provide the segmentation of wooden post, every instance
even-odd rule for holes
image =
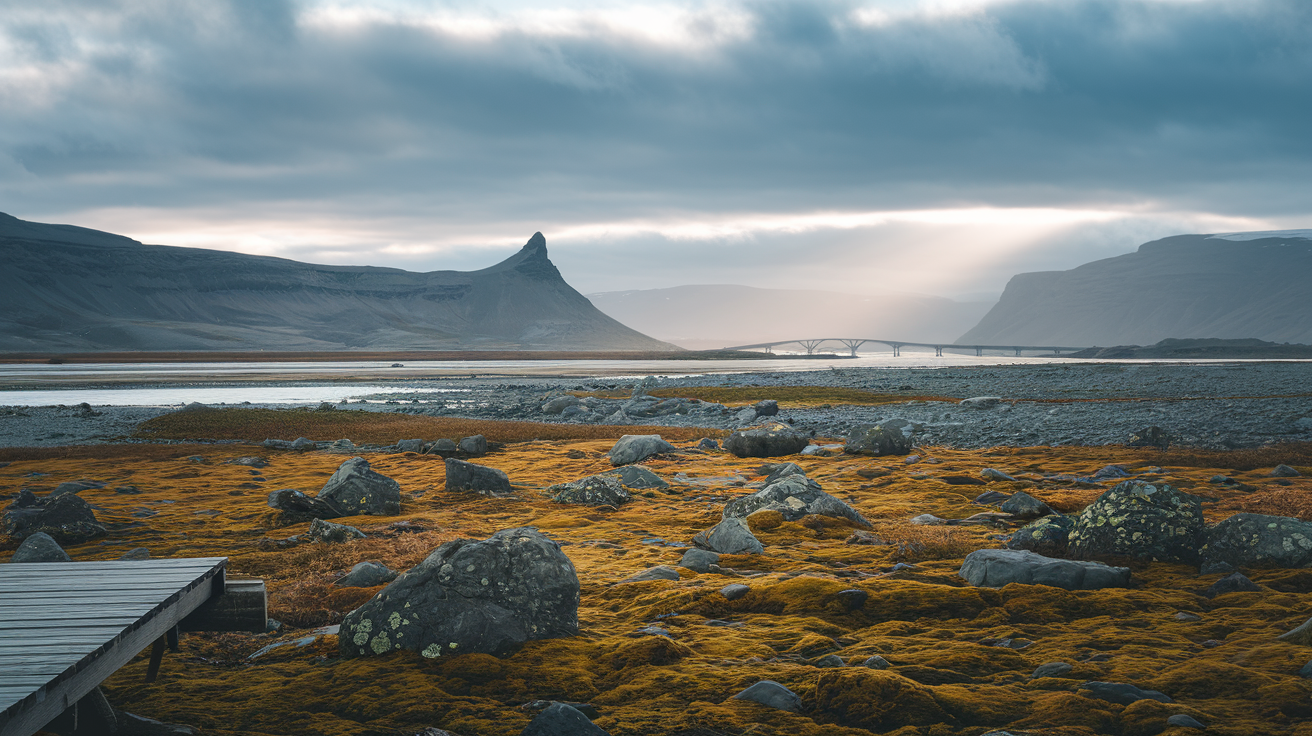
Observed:
[[[166,632],[166,639],[169,650],[173,652],[180,652],[179,639],[179,626],[175,625]]]
[[[162,636],[153,643],[146,678],[146,683],[152,683],[156,681],[162,661],[165,649],[167,636]]]

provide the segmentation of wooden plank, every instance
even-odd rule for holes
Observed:
[[[107,570],[136,569],[198,568],[211,569],[226,564],[227,557],[213,557],[211,558],[163,558],[144,560],[117,560],[0,564],[0,578],[10,574],[16,574],[26,570],[33,570],[37,569],[78,575]]]
[[[100,582],[117,583],[140,580],[183,580],[196,579],[211,571],[207,569],[178,569],[155,571],[140,568],[139,570],[112,572],[101,574],[88,574],[79,576],[43,574],[36,572],[26,572],[20,575],[7,575],[0,577],[0,586],[12,587],[34,581],[43,581],[58,582],[65,585],[77,585]]]
[[[151,602],[130,602],[126,603],[102,604],[91,607],[60,605],[47,606],[33,605],[0,609],[0,616],[4,616],[6,620],[0,621],[0,630],[12,626],[22,627],[29,622],[56,622],[64,620],[74,622],[131,615],[138,618],[160,606]]]
[[[19,633],[24,632],[40,633],[46,630],[56,634],[62,630],[72,631],[85,629],[79,622],[94,627],[100,627],[116,625],[122,628],[128,626],[142,618],[140,614],[125,613],[111,614],[105,614],[81,616],[76,619],[68,618],[24,621],[20,622],[6,622],[0,628],[0,637],[7,632]]]

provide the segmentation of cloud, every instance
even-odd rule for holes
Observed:
[[[691,258],[706,281],[801,278],[855,288],[894,263],[905,278],[983,291],[1004,269],[1074,261],[1106,252],[1103,235],[1120,231],[1122,252],[1170,227],[1306,227],[1306,182],[1312,179],[1312,140],[1304,132],[1312,107],[1312,6],[1297,0],[1084,0],[550,3],[141,0],[0,2],[0,208],[22,217],[106,227],[149,240],[417,268],[477,266],[540,229],[589,288],[670,285],[695,280],[678,258]],[[930,257],[952,277],[921,276]]]

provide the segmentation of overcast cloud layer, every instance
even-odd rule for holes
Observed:
[[[26,219],[77,223],[155,242],[225,248],[324,262],[467,269],[489,265],[541,229],[567,278],[585,292],[708,282],[868,291],[889,288],[951,295],[998,292],[1014,271],[1068,268],[1170,233],[1312,227],[1312,3],[1296,0],[1201,0],[563,3],[287,2],[272,0],[0,1],[0,210]]]

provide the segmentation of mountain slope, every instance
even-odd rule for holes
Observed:
[[[976,322],[988,308],[988,303],[958,302],[935,296],[900,293],[877,295],[863,295],[813,290],[766,289],[736,285],[690,285],[669,288],[588,294],[590,300],[605,313],[648,334],[690,349],[706,349],[779,340],[836,337],[895,339],[929,342],[948,341]]]
[[[78,227],[30,223],[0,213],[0,351],[196,350],[445,349],[674,350],[603,315],[566,283],[548,257],[544,237],[538,232],[519,252],[499,264],[477,271],[416,273],[390,268],[314,265],[283,259],[220,251],[141,244],[128,238]]]
[[[1252,338],[1276,342],[1312,343],[1312,231],[1289,231],[1274,233],[1242,233],[1226,235],[1180,235],[1146,243],[1133,253],[1093,262],[1068,271],[1019,274],[1011,279],[997,305],[974,327],[956,341],[963,344],[1150,345],[1167,338]]]

